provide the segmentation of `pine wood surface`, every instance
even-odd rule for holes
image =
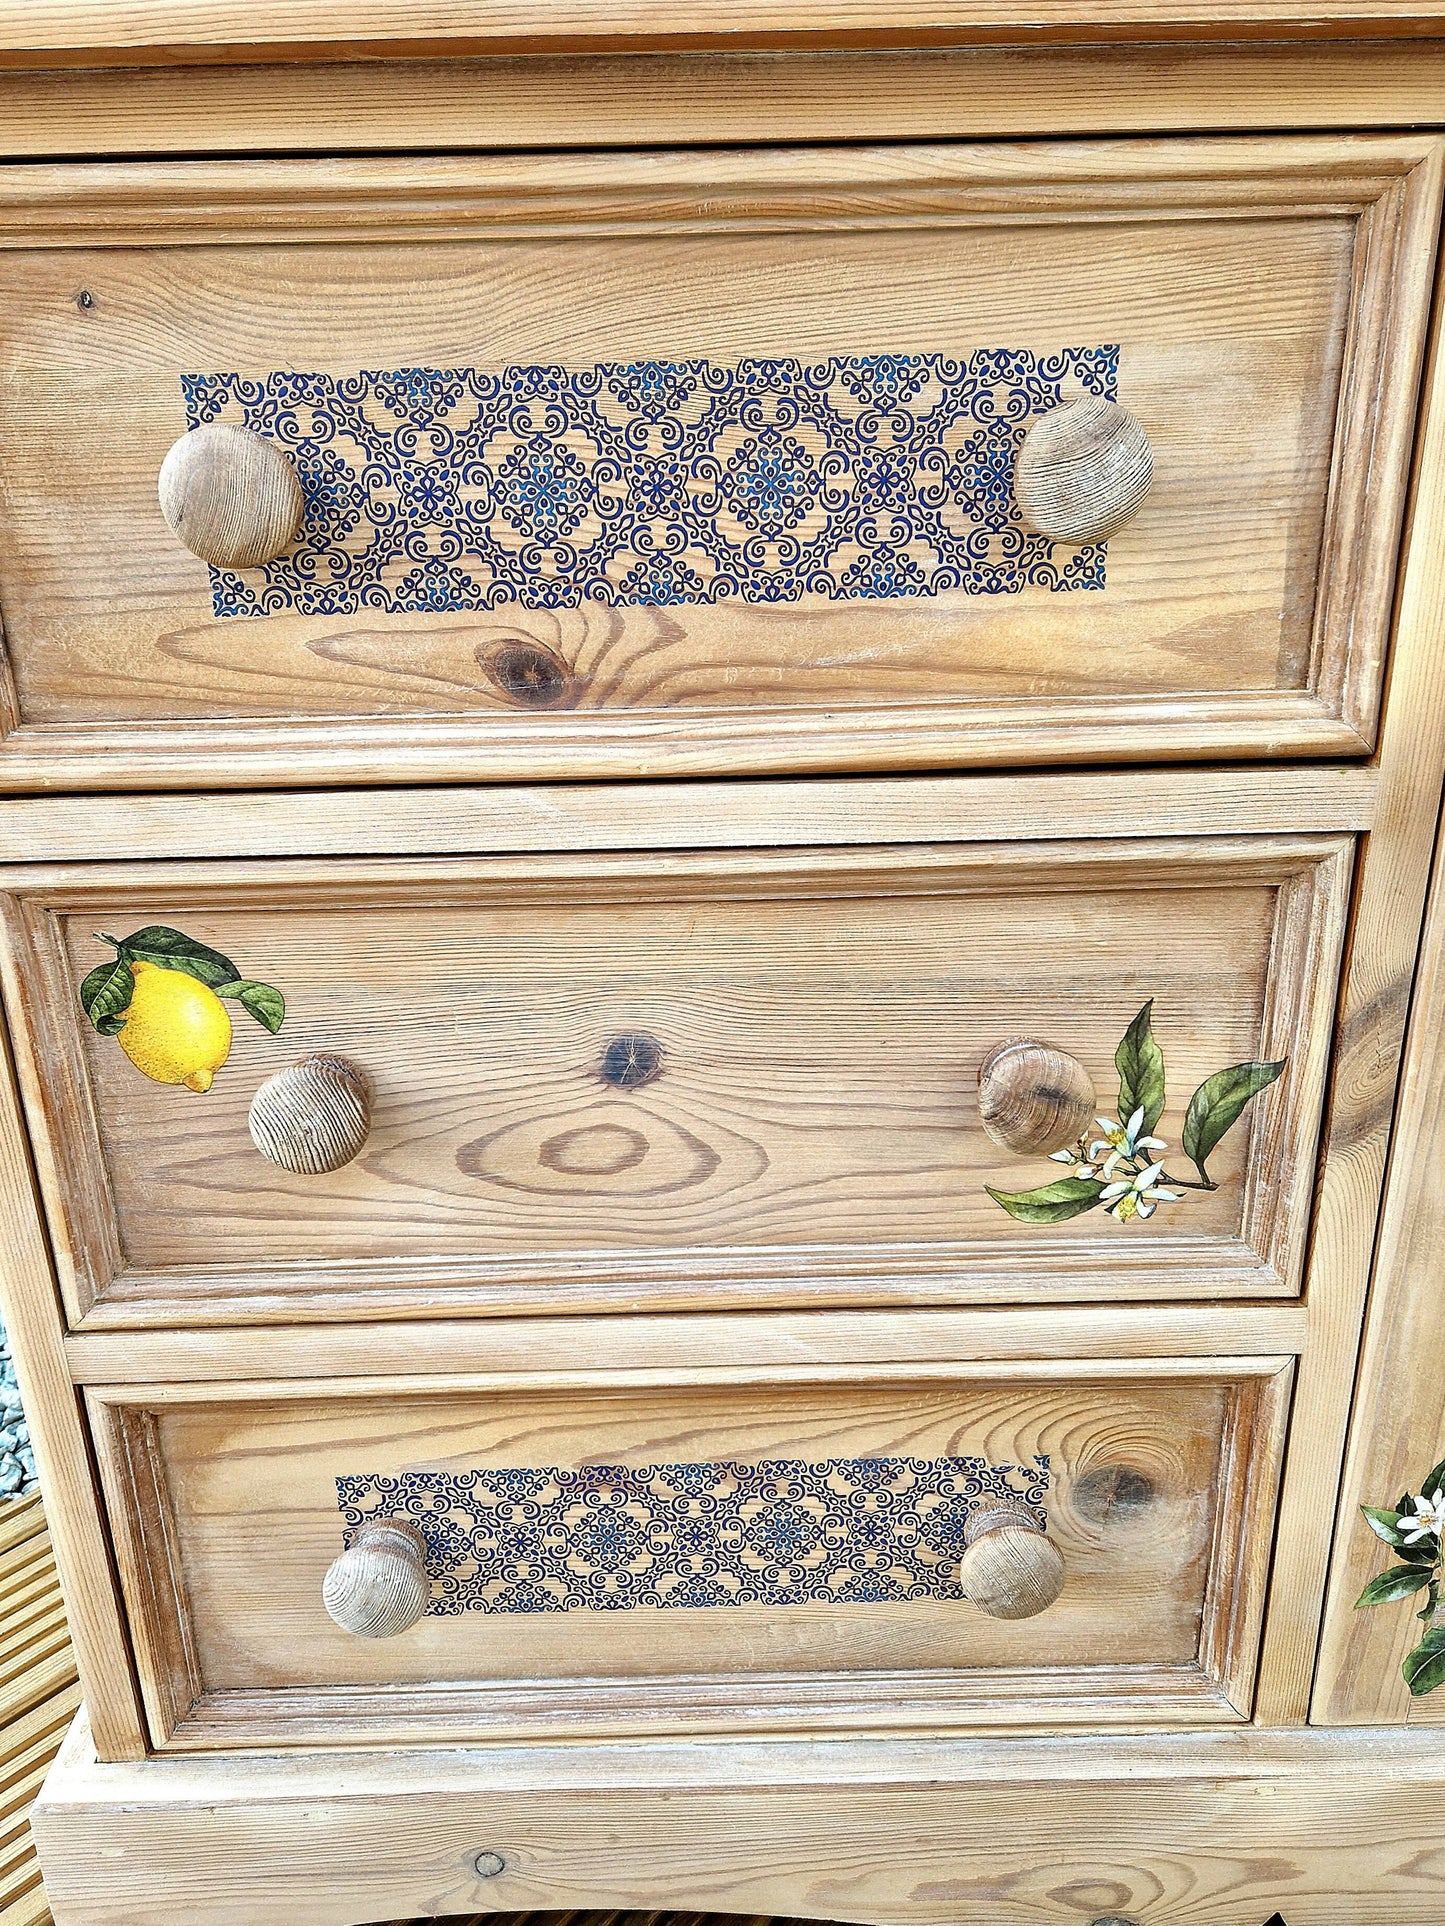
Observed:
[[[8,1038],[0,1025],[0,1194],[5,1200],[6,1233],[0,1244],[5,1319],[36,1462],[47,1503],[47,1524],[59,1576],[66,1617],[50,1607],[45,1635],[53,1658],[65,1622],[84,1681],[90,1720],[108,1756],[139,1759],[145,1750],[141,1711],[104,1522],[94,1481],[90,1449],[63,1350],[63,1319],[16,1090]]]
[[[610,156],[188,164],[0,170],[0,265],[16,371],[0,410],[6,485],[15,504],[0,541],[15,721],[0,762],[12,785],[370,780],[784,769],[1263,752],[1354,754],[1371,742],[1439,193],[1439,143],[1397,136],[1234,142]],[[478,306],[494,314],[491,360],[581,365],[642,355],[873,352],[895,333],[911,350],[956,353],[1000,339],[1037,347],[1087,340],[1124,342],[1122,394],[1157,446],[1155,489],[1110,553],[1108,589],[1096,595],[941,596],[884,607],[866,602],[575,611],[214,620],[207,571],[173,539],[155,508],[155,472],[184,423],[178,375],[200,368],[467,366]],[[568,686],[554,712],[521,707],[486,671],[493,645],[545,650]],[[96,382],[112,383],[129,432],[117,443]],[[1078,224],[1064,256],[1044,215]],[[558,278],[587,296],[558,304]]]
[[[352,62],[0,71],[0,156],[18,158],[187,154],[446,151],[852,140],[1025,137],[1211,130],[1246,133],[1445,122],[1445,39],[1217,46],[1193,43],[974,47],[970,49],[508,57]]]
[[[1445,767],[1445,404],[1445,370],[1437,321],[1422,409],[1411,519],[1403,554],[1387,717],[1378,753],[1381,781],[1375,827],[1363,846],[1343,976],[1331,1094],[1316,1201],[1310,1280],[1311,1341],[1298,1377],[1292,1423],[1298,1444],[1287,1463],[1256,1715],[1261,1720],[1303,1720],[1311,1690],[1328,1568],[1322,1518],[1333,1514],[1337,1498],[1408,1010],[1417,961]]]
[[[872,0],[834,0],[824,9],[803,0],[708,0],[700,6],[675,0],[630,0],[626,6],[591,0],[494,0],[459,6],[455,0],[365,0],[339,22],[327,0],[237,6],[234,0],[127,0],[122,8],[103,0],[12,0],[0,13],[0,60],[11,66],[177,63],[199,59],[451,54],[664,48],[952,45],[977,40],[1265,39],[1439,34],[1445,15],[1437,0],[1157,0],[956,0],[947,8],[917,0],[887,8]]]
[[[105,1295],[166,1322],[431,1311],[739,1303],[916,1302],[972,1298],[1287,1294],[1297,1290],[1352,848],[1345,838],[1243,839],[752,854],[202,869],[113,865],[6,874],[5,985],[72,1317]],[[1218,1191],[1196,1191],[1144,1239],[1099,1212],[1048,1241],[1004,1215],[984,1187],[1022,1188],[1057,1174],[990,1145],[976,1112],[976,1070],[995,1044],[1030,1029],[1067,1041],[1107,1090],[1118,1039],[1149,996],[1169,1049],[1172,1103],[1160,1130],[1177,1146],[1187,1093],[1226,1063],[1287,1057],[1286,1075],[1217,1152]],[[75,987],[97,957],[93,932],[155,923],[186,929],[286,992],[291,1012],[278,1039],[247,1023],[204,1099],[147,1081],[79,1012]],[[351,1059],[373,1085],[372,1133],[360,1157],[325,1179],[276,1170],[253,1149],[245,1114],[260,1081],[307,1049]],[[599,1069],[611,1038],[643,1030],[662,1046],[662,1072],[641,1088],[612,1087]]]
[[[1419,1601],[1358,1612],[1354,1603],[1368,1580],[1391,1563],[1390,1553],[1368,1529],[1358,1510],[1361,1505],[1391,1508],[1445,1455],[1445,1311],[1439,1286],[1439,1263],[1445,1229],[1438,1174],[1445,1138],[1445,846],[1439,844],[1402,1076],[1400,1106],[1365,1335],[1351,1441],[1340,1497],[1336,1542],[1312,1716],[1329,1724],[1415,1724],[1438,1727],[1445,1719],[1439,1695],[1412,1701],[1400,1672],[1401,1661],[1425,1630],[1414,1617]]]
[[[629,1388],[621,1378],[505,1391],[497,1380],[360,1380],[348,1385],[106,1386],[88,1394],[152,1729],[160,1745],[293,1745],[580,1732],[874,1727],[1095,1722],[1169,1714],[1182,1724],[1247,1713],[1290,1368],[1277,1358],[940,1367],[912,1386],[863,1363],[824,1382],[751,1383],[745,1370]],[[491,1465],[759,1461],[945,1454],[1022,1466],[1050,1458],[1049,1533],[1068,1570],[1062,1597],[1037,1624],[1012,1624],[951,1601],[753,1607],[744,1611],[429,1616],[401,1638],[359,1639],[333,1624],[322,1604],[323,1581],[342,1544],[335,1478],[409,1468],[459,1472]],[[1094,1501],[1101,1473],[1120,1466],[1138,1476],[1141,1502],[1118,1508]]]
[[[562,1746],[246,1759],[167,1758],[139,1768],[97,1766],[83,1724],[73,1731],[35,1817],[60,1926],[338,1926],[370,1918],[541,1906],[687,1907],[920,1926],[982,1914],[990,1926],[1054,1926],[1061,1917],[1092,1921],[1099,1906],[1212,1926],[1253,1926],[1279,1910],[1292,1926],[1439,1926],[1440,1879],[1420,1843],[1437,1835],[1445,1765],[1437,1734],[1378,1733],[1364,1746],[1358,1733],[1232,1731],[1013,1739]],[[484,1850],[507,1862],[501,1877],[479,1882],[473,1865]],[[129,1877],[119,1894],[110,1849],[123,1851]]]
[[[0,800],[0,859],[10,863],[72,860],[103,848],[136,860],[199,857],[455,854],[854,845],[864,836],[886,843],[1005,839],[1023,843],[1067,839],[1085,822],[1097,836],[1177,834],[1181,824],[1176,772],[1108,770],[997,775],[695,782],[684,788],[663,784],[577,784],[393,790],[382,799],[369,790],[42,797]],[[1188,831],[1194,835],[1288,834],[1370,829],[1380,772],[1372,766],[1279,765],[1188,770]]]

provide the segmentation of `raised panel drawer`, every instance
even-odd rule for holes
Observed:
[[[631,1375],[561,1369],[533,1377],[100,1387],[88,1393],[155,1742],[193,1748],[587,1733],[1218,1722],[1247,1716],[1291,1372],[1289,1358],[1173,1359],[1099,1363],[654,1371]],[[322,1603],[328,1569],[364,1523],[409,1520],[424,1542],[424,1615],[396,1635],[359,1637],[335,1624]],[[961,1593],[966,1521],[1000,1503],[1025,1506],[1063,1561],[1062,1593],[1027,1621],[991,1617]]]
[[[1258,837],[670,856],[89,866],[1,874],[8,1004],[71,1316],[97,1325],[663,1306],[1277,1296],[1298,1292],[1353,847],[1350,837]],[[1168,1199],[1122,1222],[1100,1188],[1090,1209],[1060,1222],[1017,1222],[997,1200],[1070,1179],[1057,1161],[999,1148],[980,1123],[978,1071],[1000,1041],[1033,1034],[1074,1056],[1106,1120],[1129,1110],[1115,1056],[1147,1002],[1167,1077],[1157,1125]],[[96,931],[124,941],[155,927],[176,931],[287,999],[281,1031],[271,1035],[232,998],[231,1050],[205,1094],[165,1081],[85,1020],[78,991],[116,959]],[[350,1065],[370,1102],[370,1130],[354,1160],[328,1172],[283,1170],[260,1153],[247,1126],[259,1086],[311,1054]],[[1284,1063],[1209,1157],[1205,1190],[1185,1149],[1189,1095],[1227,1065]],[[1098,1151],[1099,1185],[1117,1172]]]
[[[1373,743],[1439,203],[1439,140],[1415,135],[536,157],[44,166],[0,170],[0,298],[8,373],[0,397],[0,580],[12,689],[0,784],[95,788],[903,767],[1191,757],[1361,754]],[[271,562],[211,569],[170,533],[157,506],[157,477],[172,442],[219,423],[247,429],[293,462],[306,504],[300,534]],[[1142,425],[1154,454],[1154,487],[1129,525],[1100,541],[1051,540],[1025,526],[1014,486],[1024,432],[1064,400],[1112,397]]]

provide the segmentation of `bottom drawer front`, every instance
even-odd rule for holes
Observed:
[[[510,1383],[472,1379],[403,1382],[109,1389],[91,1393],[118,1550],[158,1742],[207,1745],[596,1730],[1066,1722],[1236,1717],[1247,1710],[1289,1375],[1288,1360],[1168,1360],[1085,1366],[935,1367],[925,1376],[773,1374],[771,1381]],[[1026,1621],[989,1616],[965,1596],[968,1525],[1003,1508],[1030,1515],[1065,1561],[1062,1595]],[[370,1526],[394,1519],[411,1526],[425,1575],[397,1636],[360,1637],[334,1623],[322,1600],[329,1567]],[[408,1533],[390,1533],[382,1553],[406,1564]]]

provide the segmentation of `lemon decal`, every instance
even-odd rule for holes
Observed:
[[[222,1002],[209,987],[185,973],[163,969],[142,960],[133,964],[134,994],[117,1037],[123,1051],[143,1074],[159,1083],[180,1084],[198,1092],[206,1092],[229,1053],[232,1037],[231,1021]]]
[[[229,1055],[233,1025],[222,998],[237,1000],[268,1032],[279,1031],[285,1015],[284,997],[270,985],[242,978],[229,958],[168,926],[152,925],[123,940],[98,932],[97,939],[115,949],[115,959],[89,972],[80,987],[80,1000],[93,1026],[102,1035],[115,1036],[132,1064],[152,1081],[205,1092]]]

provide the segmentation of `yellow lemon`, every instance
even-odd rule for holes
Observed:
[[[232,1039],[232,1025],[223,1003],[208,986],[189,974],[137,960],[132,966],[136,986],[116,1041],[138,1070],[158,1083],[182,1085],[199,1093],[210,1089],[215,1072],[226,1062]]]

